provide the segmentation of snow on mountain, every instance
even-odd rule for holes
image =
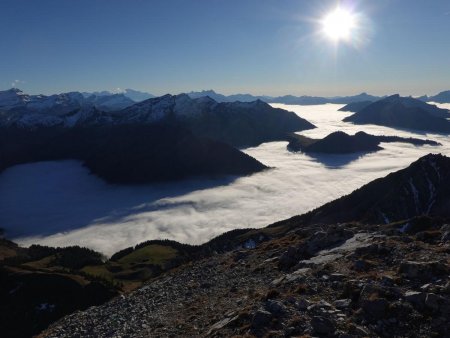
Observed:
[[[31,96],[31,100],[22,107],[16,107],[19,109],[26,111],[33,111],[37,112],[50,111],[58,115],[67,113],[76,109],[83,107],[86,103],[84,98],[82,94],[78,92],[70,92],[68,93],[56,94],[48,96],[41,95]]]
[[[136,104],[123,110],[121,116],[128,121],[141,122],[155,122],[165,118],[183,118],[192,117],[213,109],[219,104],[214,100],[207,96],[196,98],[198,99],[193,99],[186,94],[172,95],[168,94],[163,96],[146,100]]]
[[[30,114],[31,121],[35,121],[41,117],[46,120],[51,115],[51,124],[56,124],[55,116],[60,116],[82,109],[95,107],[103,111],[111,111],[123,109],[136,103],[123,94],[95,95],[90,95],[87,97],[83,93],[77,92],[71,92],[47,96],[45,95],[29,95],[24,93],[18,89],[14,88],[6,91],[0,91],[0,111],[3,111],[2,121],[9,120],[8,124],[19,119],[26,118],[19,113]],[[6,111],[10,116],[6,119]],[[27,121],[24,126],[30,125]]]
[[[139,102],[152,98],[156,97],[155,96],[149,93],[131,89],[126,89],[122,91],[114,93],[110,91],[82,92],[84,93],[82,93],[85,98],[87,98],[93,95],[98,97],[105,96],[111,96],[117,94],[121,94],[134,102]]]
[[[69,128],[80,125],[87,126],[102,125],[113,124],[114,120],[112,116],[105,112],[101,111],[94,107],[86,107],[65,115],[62,117],[64,126]]]
[[[89,97],[93,95],[98,96],[106,96],[113,95],[113,93],[109,91],[97,91],[95,92],[84,92],[80,93],[86,98]]]
[[[123,93],[123,95],[127,97],[136,102],[140,102],[151,98],[154,98],[155,96],[146,92],[139,91],[131,89],[125,89]]]
[[[77,126],[89,126],[113,124],[115,123],[114,117],[108,113],[91,106],[86,106],[64,114],[48,114],[40,112],[4,112],[0,113],[0,126],[9,127],[13,127],[29,129],[35,129],[41,127],[57,127],[55,126],[70,128]]]
[[[219,103],[208,96],[204,96],[193,99],[186,94],[172,95],[168,94],[160,97],[150,99],[128,106],[131,100],[127,98],[122,94],[116,94],[108,96],[98,96],[92,95],[87,98],[80,93],[68,93],[59,95],[43,96],[35,100],[29,105],[22,105],[20,109],[16,107],[12,110],[0,112],[0,126],[13,126],[21,128],[34,129],[40,127],[56,126],[70,128],[77,126],[87,126],[139,124],[150,124],[164,120],[181,124],[198,136],[214,139],[237,146],[255,145],[268,140],[280,140],[289,132],[313,128],[314,126],[294,113],[272,107],[268,104],[260,100],[249,102],[233,102]],[[128,105],[123,109],[108,110],[112,106],[118,108],[122,105]]]
[[[21,105],[25,104],[31,100],[31,96],[24,93],[19,89],[15,88],[11,88],[11,89],[4,91],[0,91],[0,109],[10,109],[15,107]]]
[[[136,103],[135,102],[123,94],[112,94],[110,95],[92,95],[85,98],[86,102],[102,110],[109,111],[120,110],[132,105]]]

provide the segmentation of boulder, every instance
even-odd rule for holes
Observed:
[[[297,248],[291,246],[281,255],[279,259],[278,266],[279,269],[284,271],[288,270],[293,266],[297,264],[299,260],[299,256]]]
[[[440,307],[439,305],[440,301],[440,297],[433,293],[429,293],[426,295],[425,302],[425,306],[430,309],[434,311],[438,311]]]
[[[387,300],[383,298],[371,298],[364,300],[362,303],[362,308],[370,321],[376,321],[378,320],[386,317],[389,304]]]
[[[404,296],[405,300],[412,304],[414,307],[422,309],[424,306],[425,305],[426,293],[422,292],[412,291],[407,291]]]
[[[314,316],[311,321],[311,324],[315,333],[323,335],[331,335],[336,331],[336,327],[335,322],[328,318],[320,316]]]
[[[323,249],[342,243],[353,236],[353,232],[347,229],[339,227],[331,227],[326,231],[319,231],[313,234],[307,241],[305,250],[307,254],[312,255]]]
[[[351,299],[341,299],[334,301],[334,306],[338,309],[346,309],[350,306],[351,302]]]
[[[286,313],[286,307],[280,301],[272,300],[268,300],[266,303],[266,309],[273,315],[277,317],[279,317]]]
[[[251,327],[255,330],[259,330],[269,326],[272,318],[272,314],[269,312],[265,310],[259,309],[261,310],[256,311],[252,319]]]
[[[437,261],[423,262],[409,261],[405,261],[400,264],[399,271],[401,273],[408,279],[417,279],[423,281],[427,281],[432,279],[437,278],[443,275],[447,275],[449,272],[449,267],[441,262]]]

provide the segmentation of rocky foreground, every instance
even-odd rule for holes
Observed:
[[[351,223],[291,227],[281,224],[263,231],[282,234],[269,240],[257,233],[241,247],[223,254],[219,254],[181,266],[149,281],[144,287],[130,294],[121,296],[103,305],[69,315],[51,326],[39,337],[224,337],[240,336],[249,337],[445,337],[450,333],[450,224],[437,218],[419,217],[406,222],[400,222],[383,225],[366,225]]]

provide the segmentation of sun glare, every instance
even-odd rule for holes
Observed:
[[[337,42],[341,40],[350,40],[352,32],[356,25],[355,15],[351,12],[340,8],[336,8],[335,10],[329,13],[325,16],[321,22],[323,31],[326,36],[332,40]]]

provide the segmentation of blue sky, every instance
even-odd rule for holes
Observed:
[[[346,6],[359,15],[358,42],[353,44],[335,43],[323,35],[318,21],[337,5],[338,1],[264,0],[5,0],[0,0],[0,89],[9,88],[13,84],[27,92],[48,94],[75,90],[86,91],[120,88],[132,88],[157,94],[186,92],[191,90],[214,89],[225,94],[244,93],[275,95],[347,95],[364,91],[376,94],[433,94],[439,91],[450,89],[450,0],[414,0],[341,1],[341,6]]]

